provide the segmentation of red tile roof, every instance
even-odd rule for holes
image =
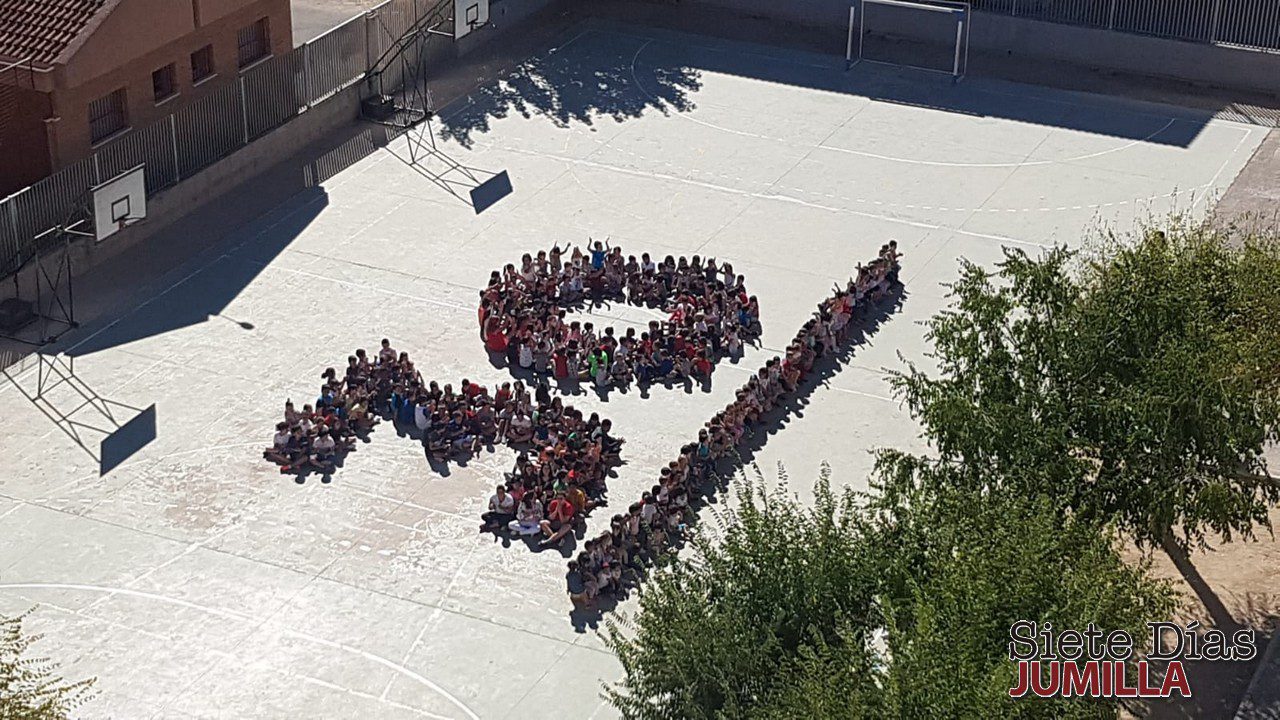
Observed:
[[[108,0],[0,0],[0,56],[15,60],[30,59],[38,63],[53,63],[106,5]]]

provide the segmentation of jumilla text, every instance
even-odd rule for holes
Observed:
[[[1009,691],[1010,697],[1139,697],[1166,698],[1175,696],[1190,697],[1192,693],[1183,662],[1190,660],[1227,661],[1249,661],[1257,652],[1254,631],[1245,629],[1229,634],[1217,629],[1200,630],[1197,622],[1181,625],[1168,622],[1149,622],[1145,655],[1133,664],[1133,674],[1128,663],[1138,646],[1130,632],[1118,630],[1106,632],[1090,624],[1083,630],[1054,630],[1052,623],[1020,621],[1010,627],[1009,658],[1017,663],[1018,674],[1015,685]],[[1152,667],[1153,662],[1164,664],[1164,674],[1158,678]]]

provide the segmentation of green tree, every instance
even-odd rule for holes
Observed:
[[[1010,493],[975,493],[966,482],[952,482],[956,467],[893,452],[880,456],[876,495],[832,494],[825,472],[816,485],[813,509],[756,481],[739,490],[738,510],[724,517],[717,542],[698,540],[693,553],[655,575],[643,589],[638,615],[609,625],[605,638],[622,662],[624,678],[606,694],[627,718],[879,718],[1114,717],[1116,706],[1091,700],[1015,701],[1006,696],[1017,674],[1007,656],[1008,628],[1018,619],[1049,620],[1059,627],[1083,627],[1091,621],[1106,629],[1137,629],[1146,620],[1162,617],[1170,606],[1169,590],[1117,557],[1113,533],[1060,513],[1051,502]]]
[[[1200,543],[1207,532],[1250,537],[1256,525],[1268,526],[1267,509],[1280,500],[1280,485],[1268,474],[1261,451],[1280,434],[1280,257],[1274,242],[1251,237],[1237,243],[1206,226],[1175,224],[1169,232],[1149,231],[1126,243],[1110,237],[1086,257],[1059,247],[1036,259],[1009,247],[993,272],[966,261],[950,291],[953,305],[927,322],[936,375],[913,365],[893,378],[894,385],[944,460],[961,462],[987,485],[1047,496],[1084,517],[1116,522],[1142,542]]]
[[[862,515],[851,496],[835,497],[824,480],[818,485],[814,507],[806,508],[760,482],[745,483],[737,493],[738,509],[719,514],[715,539],[700,534],[682,556],[656,572],[641,594],[639,614],[634,618],[610,619],[605,638],[620,660],[627,677],[621,687],[605,689],[610,700],[629,718],[709,718],[721,713],[739,717],[775,684],[779,668],[795,658],[798,650],[818,638],[840,642],[836,629],[846,619],[856,633],[866,626],[865,618],[876,584],[874,566],[858,533]]]
[[[1129,565],[1117,554],[1117,533],[1060,510],[1049,498],[1004,491],[984,492],[966,477],[967,469],[954,463],[884,451],[879,453],[876,492],[868,507],[876,520],[867,539],[882,553],[880,605],[887,630],[886,701],[890,717],[1012,717],[1099,718],[1116,717],[1117,704],[1087,700],[1012,700],[1006,695],[1017,672],[1007,652],[1010,626],[1021,619],[1052,623],[1057,628],[1083,628],[1092,622],[1104,630],[1124,630],[1142,638],[1146,621],[1167,618],[1174,605],[1169,585],[1151,579],[1146,564]]]
[[[26,614],[15,617],[0,616],[0,718],[7,720],[66,720],[74,710],[91,697],[92,679],[68,683],[56,676],[57,664],[46,658],[29,657],[28,649],[39,637],[22,633],[22,625]]]

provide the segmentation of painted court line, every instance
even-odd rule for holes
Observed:
[[[510,148],[509,152],[546,158],[568,163],[650,179],[670,181],[739,196],[789,203],[830,212],[866,217],[929,230],[942,230],[977,238],[1041,248],[1050,248],[1047,244],[1004,236],[971,231],[956,227],[941,225],[846,208],[834,207],[804,200],[783,194],[746,191],[722,185],[660,173],[623,168],[602,163],[532,151]]]
[[[1211,180],[1209,186],[1211,187],[1216,184],[1229,163],[1235,159],[1240,149],[1246,141],[1252,137],[1253,133],[1253,128],[1244,128],[1245,132],[1232,151],[1224,160]],[[1190,212],[1194,213],[1197,205],[1208,197],[1208,193],[1204,193],[1199,199],[1193,201]]]
[[[1150,141],[1172,126],[1178,120],[1172,117],[1167,123],[1157,130],[1142,138],[1133,140],[1125,144],[1102,151],[1061,159],[1029,160],[1017,162],[989,163],[954,162],[911,159],[825,145],[819,147],[824,150],[913,165],[959,168],[1017,168],[1058,164],[1065,164],[1095,158],[1122,151]]]
[[[218,608],[164,595],[125,588],[84,584],[62,583],[2,583],[0,590],[65,590],[122,595],[186,608],[236,622],[257,624],[260,619],[239,612]],[[472,720],[480,720],[478,715],[463,702],[429,679],[403,665],[362,649],[288,628],[279,628],[282,635],[343,652],[385,667],[431,690],[457,708]]]

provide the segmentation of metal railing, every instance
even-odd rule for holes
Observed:
[[[973,0],[973,8],[978,11],[1195,42],[1230,45],[1280,53],[1280,0]]]
[[[89,219],[84,209],[91,188],[138,164],[145,164],[148,196],[160,192],[229,155],[363,79],[373,62],[419,19],[435,11],[441,0],[389,0],[286,53],[263,61],[213,91],[149,125],[136,128],[100,147],[91,155],[0,201],[0,278],[18,270],[42,250],[39,238],[61,224]]]

